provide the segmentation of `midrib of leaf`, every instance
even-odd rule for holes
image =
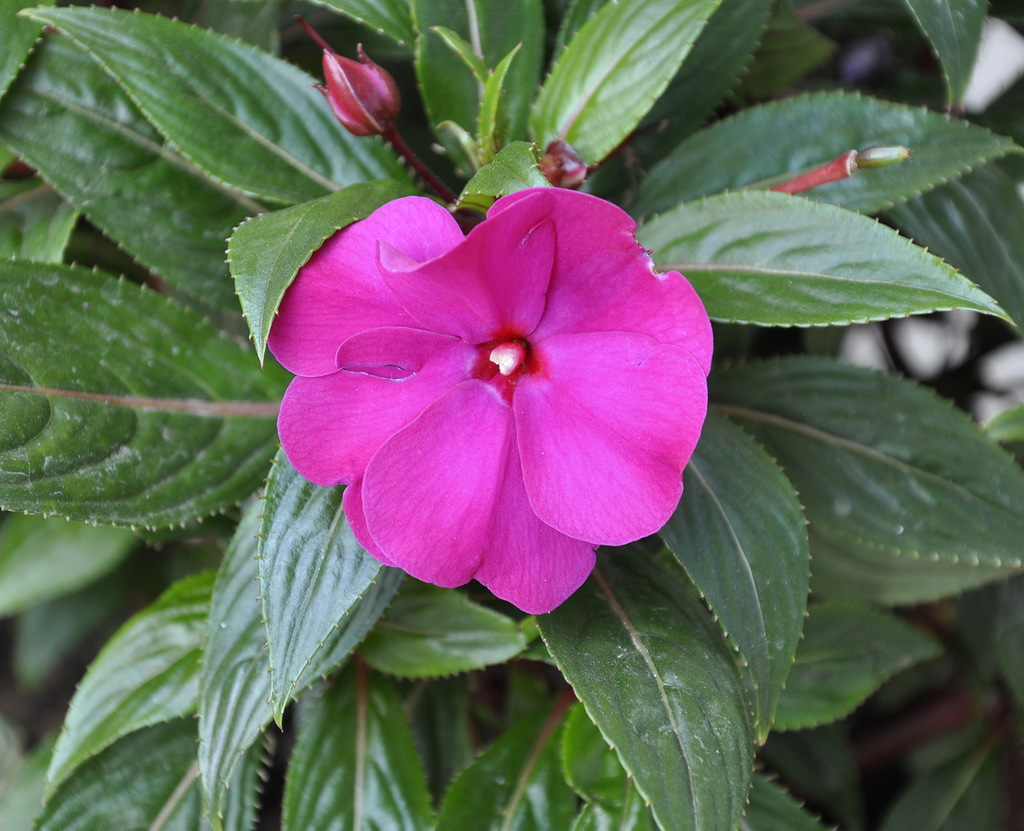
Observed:
[[[650,653],[631,619],[618,601],[600,569],[596,567],[593,574],[615,615],[620,621],[638,652],[641,656],[657,686],[660,700],[686,764],[688,772],[694,770],[694,764],[677,723],[674,712],[666,694],[664,681]],[[700,794],[691,787],[687,788],[695,809],[695,813],[700,814]]]
[[[201,417],[227,418],[232,417],[265,419],[276,418],[281,404],[275,401],[225,401],[221,402],[198,399],[166,399],[93,393],[42,387],[16,385],[0,383],[0,392],[7,392],[83,400],[135,409],[182,412]]]
[[[198,761],[194,761],[189,768],[150,826],[148,831],[162,831],[175,810],[184,798],[189,789],[195,781],[198,775]]]
[[[54,192],[53,186],[48,183],[41,182],[38,186],[13,196],[4,201],[0,201],[0,213],[15,209],[20,203],[32,200],[41,193],[50,192]]]
[[[202,180],[220,192],[226,195],[248,211],[258,214],[264,213],[265,209],[263,205],[208,174],[184,156],[174,152],[165,144],[157,144],[121,123],[103,116],[95,111],[86,108],[46,91],[37,91],[38,97],[49,101],[77,115],[102,126],[111,131],[119,134],[138,147],[156,155],[183,171]]]
[[[764,624],[764,615],[760,595],[756,590],[757,583],[750,565],[749,559],[729,517],[717,495],[710,486],[707,480],[700,471],[700,465],[691,459],[688,465],[712,501],[716,511],[722,519],[737,550],[741,556],[747,580],[755,589],[756,609],[758,614],[759,628],[760,632],[763,636],[763,643],[768,644],[768,636]],[[756,689],[760,686],[755,679],[754,685]]]
[[[470,42],[474,53],[478,58],[483,59],[482,46],[482,41],[478,14],[475,0],[465,0],[469,28]],[[484,86],[478,79],[477,84],[478,101],[482,101],[484,93]]]
[[[832,444],[874,459],[880,463],[894,468],[904,473],[918,475],[953,490],[969,501],[979,501],[1009,516],[1015,523],[1020,518],[1007,507],[983,498],[960,484],[921,467],[916,467],[895,457],[886,455],[874,448],[803,423],[797,422],[785,417],[741,406],[718,403],[710,404],[719,412],[740,418],[772,425],[821,441],[827,444]]]

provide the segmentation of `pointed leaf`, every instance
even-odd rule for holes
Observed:
[[[988,165],[981,169],[893,209],[888,213],[905,234],[948,261],[995,298],[1018,325],[1024,324],[1024,239],[1019,231],[1024,225],[1024,202],[1013,178],[997,165]]]
[[[54,26],[72,38],[118,80],[151,121],[189,159],[212,176],[250,194],[285,202],[302,202],[347,184],[378,178],[403,178],[403,172],[391,152],[379,142],[353,137],[338,124],[322,96],[313,88],[314,80],[291,65],[245,43],[161,17],[111,9],[81,7],[37,10],[34,18]]]
[[[983,30],[987,17],[987,4],[982,0],[905,0],[922,31],[930,42],[938,58],[948,85],[947,104],[958,105],[961,101],[975,65]]]
[[[136,536],[126,530],[44,519],[38,517],[10,515],[0,526],[0,616],[13,614],[50,599],[66,594],[90,583],[110,570],[125,558],[137,542]]]
[[[875,145],[899,145],[911,148],[911,160],[901,165],[860,172],[853,177],[808,191],[813,198],[865,213],[875,213],[944,183],[987,161],[1017,151],[1013,142],[972,124],[918,108],[876,100],[851,93],[831,92],[797,96],[751,108],[697,133],[651,169],[641,184],[635,208],[636,216],[661,211],[698,196],[747,187],[769,187],[827,163],[850,149],[863,149]]]
[[[255,503],[245,513],[225,557],[213,589],[199,692],[199,731],[198,762],[204,810],[216,828],[221,828],[229,795],[229,784],[245,751],[252,746],[273,716],[269,701],[270,683],[265,651],[265,632],[260,623],[261,611],[257,578],[257,534],[259,530],[261,504]]]
[[[804,625],[804,635],[777,710],[776,729],[802,729],[838,720],[849,713],[893,675],[915,664],[939,656],[941,649],[938,643],[904,623],[891,613],[849,602],[812,604]]]
[[[30,50],[43,30],[41,24],[20,17],[17,13],[20,9],[31,6],[52,5],[55,0],[42,0],[42,2],[29,2],[29,0],[0,0],[0,96],[1,98],[22,66]]]
[[[310,679],[310,667],[315,658],[329,656],[339,661],[356,647],[381,616],[396,589],[402,573],[384,567],[358,544],[341,508],[343,487],[321,488],[300,477],[280,450],[268,481],[258,546],[260,587],[266,631],[270,669],[271,696],[275,717],[279,719],[285,706]],[[382,581],[375,586],[379,573]]]
[[[523,831],[546,831],[553,828],[567,828],[575,812],[576,796],[562,778],[559,768],[557,735],[567,701],[563,699],[552,710],[542,709],[517,721],[455,780],[445,797],[435,831],[462,831],[469,828],[481,831],[503,831],[514,828]]]
[[[806,605],[809,571],[809,552],[804,518],[795,490],[775,463],[746,433],[710,412],[695,453],[684,472],[684,495],[677,510],[661,533],[703,595],[747,663],[753,686],[758,739],[763,742],[771,725],[777,701],[797,648]],[[751,492],[759,495],[758,501],[750,501]]]
[[[762,774],[754,772],[749,803],[747,807],[744,827],[750,831],[823,831],[823,826],[810,814],[805,811],[777,784],[768,779]]]
[[[315,698],[306,707],[289,768],[284,801],[283,828],[287,831],[326,831],[341,828],[377,828],[392,831],[426,831],[432,824],[432,813],[424,775],[401,702],[392,683],[357,663],[333,680],[321,696]]]
[[[361,656],[375,669],[397,677],[408,678],[434,677],[479,669],[511,659],[523,651],[527,644],[520,628],[511,618],[473,602],[458,592],[408,580],[406,585],[380,623],[369,635],[360,649]]]
[[[276,442],[275,419],[283,372],[259,373],[254,360],[200,317],[141,287],[77,267],[7,262],[0,267],[0,504],[9,509],[115,524],[156,526],[186,523],[237,503],[259,485]]]
[[[399,42],[410,45],[414,42],[416,34],[413,25],[409,0],[310,0],[315,4],[331,8],[381,32]]]
[[[558,609],[537,619],[549,650],[608,743],[614,747],[663,829],[685,828],[708,831],[736,826],[746,800],[754,738],[746,693],[723,640],[678,567],[673,571],[648,554],[632,548],[602,553],[593,577]]]
[[[1024,442],[1024,405],[1018,406],[1004,411],[988,422],[985,426],[986,432],[992,439],[1001,443]]]
[[[757,99],[768,98],[813,70],[830,57],[836,45],[802,20],[791,0],[776,0],[774,10],[757,49],[739,86],[741,99],[748,96]]]
[[[597,727],[590,719],[582,704],[575,704],[570,711],[563,730],[561,742],[561,752],[566,780],[585,801],[597,801],[607,805],[618,806],[623,804],[626,792],[627,774],[614,751],[607,743]]]
[[[182,580],[172,586],[159,599],[125,623],[101,651],[78,686],[53,754],[48,773],[50,792],[86,761],[123,736],[142,728],[194,713],[198,690],[201,650],[205,636],[214,574],[202,573]]]
[[[0,182],[0,259],[18,258],[54,262],[62,261],[64,249],[77,220],[77,214],[71,206],[57,195],[51,187],[35,178],[19,182]]]
[[[694,285],[713,319],[769,325],[824,325],[866,321],[963,307],[1007,318],[995,302],[952,268],[880,223],[841,208],[779,193],[751,191],[725,194],[681,206],[648,220],[637,233],[641,244],[651,249],[659,269],[681,271]]]
[[[7,142],[53,186],[60,195],[142,263],[185,292],[213,307],[237,308],[224,259],[224,240],[243,218],[263,210],[258,203],[215,182],[171,148],[143,116],[115,81],[82,51],[60,36],[46,38],[0,105],[0,140]]]
[[[498,197],[529,188],[550,186],[538,168],[536,151],[529,142],[512,142],[501,149],[491,163],[482,167],[465,186],[459,198],[458,207],[485,212]]]
[[[113,829],[149,829],[160,815],[172,816],[176,810],[189,811],[196,790],[187,786],[195,779],[195,722],[191,719],[180,719],[130,734],[98,756],[85,763],[57,791],[48,802],[35,827],[37,831],[109,831]]]
[[[751,364],[717,374],[711,390],[717,409],[742,421],[778,460],[801,496],[812,531],[812,589],[839,596],[860,597],[883,603],[903,603],[932,599],[1024,569],[1018,540],[1024,539],[1024,472],[960,412],[930,392],[906,380],[824,359],[802,358]],[[819,558],[816,536],[828,545]]]
[[[545,81],[531,115],[532,135],[542,147],[558,137],[567,140],[588,164],[600,162],[631,133],[669,83],[718,4],[718,0],[625,0],[605,5],[573,38]]]
[[[315,251],[335,232],[357,220],[364,218],[386,202],[410,193],[406,185],[390,180],[383,180],[369,184],[353,185],[335,193],[303,204],[260,215],[241,224],[228,240],[228,258],[237,293],[261,363],[264,359],[268,334],[285,292],[297,273]]]

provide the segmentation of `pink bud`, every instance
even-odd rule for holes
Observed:
[[[549,144],[539,162],[540,171],[553,186],[575,189],[582,185],[588,173],[588,168],[586,164],[571,145],[563,139],[556,139]]]
[[[335,114],[347,130],[356,136],[383,135],[389,130],[400,108],[400,95],[395,81],[388,72],[368,58],[360,45],[358,49],[359,62],[339,55],[325,48],[323,58],[323,64],[326,86],[320,88],[327,98]]]

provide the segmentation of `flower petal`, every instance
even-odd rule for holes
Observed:
[[[421,265],[395,253],[389,245],[381,244],[379,262],[384,279],[408,313],[425,328],[459,336],[472,343],[481,343],[499,336],[519,337],[531,333],[541,316],[555,256],[556,241],[553,226],[547,219],[554,203],[545,190],[532,199],[525,201],[503,213],[502,220],[497,222],[486,221],[473,229],[462,244],[436,259]]]
[[[328,239],[302,268],[286,293],[268,338],[269,348],[286,369],[298,375],[323,375],[336,370],[335,356],[339,346],[356,332],[382,326],[416,326],[381,279],[377,264],[378,241],[383,241],[419,263],[440,256],[462,242],[463,236],[456,222],[445,208],[424,197],[405,197],[386,204],[365,219],[351,224]]]
[[[365,514],[363,509],[361,479],[345,489],[342,502],[345,515],[356,539],[365,550],[386,566],[396,566],[380,549],[366,528]]]
[[[708,374],[712,352],[712,329],[702,303],[689,282],[677,272],[656,273],[649,255],[634,238],[636,222],[620,208],[591,195],[560,189],[537,189],[556,201],[550,218],[555,224],[558,250],[555,271],[549,287],[545,313],[532,337],[536,343],[555,334],[607,331],[630,331],[648,334],[660,342],[680,346],[691,352]],[[488,219],[512,209],[536,191],[522,191],[499,199],[489,212]]]
[[[621,545],[658,531],[674,511],[682,491],[681,473],[697,442],[708,402],[704,370],[691,354],[680,347],[661,345],[648,336],[631,333],[605,332],[550,337],[534,350],[542,371],[523,376],[513,396],[513,406],[526,490],[538,518],[569,536],[601,544]]]
[[[476,579],[488,587],[492,593],[530,614],[546,613],[557,607],[579,588],[594,568],[595,560],[594,544],[564,535],[539,520],[529,502],[522,478],[522,472],[517,453],[513,453],[496,502],[496,510],[490,534],[490,546],[476,574]]]
[[[367,531],[386,558],[416,578],[442,586],[459,586],[473,577],[490,544],[492,519],[499,487],[507,471],[509,454],[515,452],[512,413],[499,394],[485,383],[474,379],[456,385],[425,410],[416,420],[390,438],[369,461],[361,488]]]
[[[352,484],[360,477],[373,454],[390,436],[408,424],[448,389],[466,378],[475,353],[472,347],[451,337],[416,329],[392,328],[371,330],[351,337],[338,352],[340,358],[359,368],[355,371],[345,369],[326,376],[294,378],[284,397],[278,421],[278,430],[286,456],[301,475],[318,485]],[[388,367],[397,367],[400,372],[386,372]]]

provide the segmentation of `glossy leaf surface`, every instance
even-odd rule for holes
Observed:
[[[151,605],[130,619],[104,647],[79,685],[55,748],[48,774],[50,792],[86,760],[94,756],[122,736],[148,726],[194,713],[198,691],[201,650],[205,637],[213,574],[203,573],[179,581]]]
[[[862,171],[847,179],[813,189],[808,196],[864,213],[875,213],[948,181],[987,161],[1015,152],[1013,142],[974,125],[924,110],[844,92],[830,92],[797,96],[747,109],[692,136],[652,169],[641,185],[635,209],[637,215],[658,212],[699,196],[747,187],[765,188],[821,166],[849,150],[881,145],[901,145],[911,149],[913,162],[875,170]],[[750,136],[772,136],[772,141],[751,141]]]
[[[625,0],[605,5],[578,32],[558,59],[543,85],[530,118],[533,137],[542,148],[556,138],[566,139],[589,165],[601,161],[636,127],[674,76],[709,17],[717,7],[718,0]]]
[[[124,559],[138,541],[130,531],[67,522],[57,519],[12,515],[5,517],[0,527],[0,617],[13,614],[86,585],[106,573]]]
[[[21,17],[17,14],[20,9],[32,6],[51,5],[55,0],[44,0],[38,3],[29,3],[24,0],[0,0],[0,96],[1,98],[21,67],[28,53],[42,32],[42,25]]]
[[[316,4],[331,8],[384,33],[399,42],[411,45],[415,38],[415,34],[408,0],[311,0]]]
[[[115,80],[65,37],[48,37],[0,104],[0,139],[8,143],[50,183],[59,194],[141,262],[175,286],[212,307],[237,308],[224,259],[225,240],[241,220],[262,210],[260,204],[224,187],[189,162],[150,125]]]
[[[1024,475],[1009,457],[948,403],[907,380],[823,359],[807,358],[756,363],[719,373],[711,391],[719,410],[734,417],[753,432],[779,462],[798,491],[811,524],[812,589],[884,603],[906,603],[940,597],[1024,568],[1017,540],[1024,538],[1024,524],[1019,507],[1024,501]],[[819,558],[816,539],[826,544]]]
[[[461,593],[409,580],[385,616],[369,635],[359,652],[372,667],[389,675],[402,678],[434,677],[478,669],[509,660],[524,650],[526,643],[521,629],[511,618],[473,602]]]
[[[260,215],[245,222],[236,229],[228,242],[227,254],[239,299],[261,362],[264,358],[268,334],[284,294],[299,270],[331,235],[355,221],[364,218],[386,202],[410,193],[407,187],[395,181],[384,180],[370,184],[351,186],[333,194],[299,205]]]
[[[200,317],[141,287],[84,269],[52,265],[7,263],[0,267],[0,485],[0,502],[5,508],[113,524],[159,526],[188,522],[239,502],[260,484],[276,440],[274,420],[280,389],[280,373],[253,373],[254,360]]]
[[[289,770],[284,802],[284,831],[326,831],[338,828],[376,828],[397,831],[426,831],[432,824],[432,814],[425,779],[400,699],[393,683],[357,664],[334,679],[322,694],[312,699],[305,711]]]
[[[0,259],[14,258],[58,262],[62,259],[65,246],[77,219],[77,212],[56,194],[51,187],[37,180],[28,180],[21,182],[0,182]]]
[[[776,704],[797,648],[806,602],[809,571],[809,551],[802,510],[795,491],[775,462],[747,434],[713,412],[704,424],[701,440],[684,473],[684,497],[661,534],[693,580],[745,660],[754,688],[759,739],[764,741],[772,722]],[[761,495],[756,504],[750,501],[751,492]]]
[[[642,244],[651,250],[660,271],[678,270],[692,282],[713,319],[762,325],[821,325],[868,321],[955,308],[965,308],[1005,317],[1005,313],[987,295],[939,259],[875,221],[837,207],[779,193],[747,192],[724,194],[681,206],[647,220],[637,233]]]
[[[737,824],[746,799],[754,737],[745,691],[722,638],[690,588],[680,568],[672,569],[640,550],[622,549],[601,555],[594,576],[562,606],[539,619],[542,633],[553,657],[648,802],[662,828],[719,829]]]
[[[777,729],[801,729],[834,721],[848,714],[891,676],[917,663],[937,656],[941,651],[939,644],[906,624],[890,613],[857,604],[834,602],[811,605],[804,627],[804,634],[784,691],[779,701],[776,724]]]
[[[356,647],[385,610],[401,578],[401,573],[384,567],[357,543],[341,507],[343,487],[321,488],[300,477],[280,450],[268,480],[258,543],[260,588],[268,646],[271,692],[275,715],[278,720],[287,704],[310,678],[310,666],[316,658],[330,655],[339,661]],[[374,586],[379,574],[383,578],[378,588]]]
[[[34,18],[54,26],[69,36],[114,75],[152,123],[180,149],[183,155],[215,178],[252,195],[283,202],[302,202],[344,185],[383,177],[400,178],[404,175],[391,153],[379,143],[360,140],[344,131],[313,85],[313,79],[285,62],[245,44],[165,18],[111,9],[81,7],[39,10]]]
[[[549,184],[539,170],[535,151],[530,143],[521,141],[508,144],[500,150],[493,161],[480,169],[465,186],[459,198],[459,207],[485,212],[498,197],[510,194],[520,190],[537,187],[545,187]]]

